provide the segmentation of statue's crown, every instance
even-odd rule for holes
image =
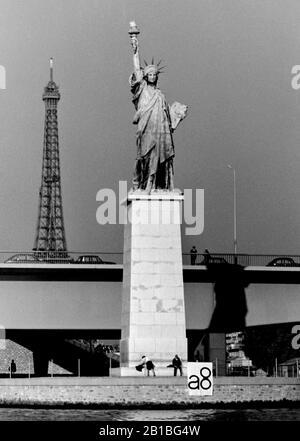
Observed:
[[[154,58],[152,58],[151,64],[148,64],[146,60],[144,60],[144,63],[145,65],[143,69],[144,73],[144,77],[145,76],[150,73],[153,72],[157,74],[163,73],[163,70],[162,70],[165,66],[160,67],[161,61],[163,60],[161,60],[156,64],[155,65]]]

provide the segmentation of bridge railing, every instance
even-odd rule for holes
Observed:
[[[98,251],[94,252],[76,251],[69,252],[61,251],[30,251],[18,250],[16,251],[0,251],[0,263],[15,264],[37,264],[41,263],[74,264],[115,264],[123,264],[123,253],[112,252],[102,252]]]
[[[244,254],[222,253],[199,253],[195,254],[187,253],[183,253],[183,265],[205,265],[208,263],[223,263],[238,264],[244,266],[266,266],[270,265],[273,260],[279,258],[289,259],[285,264],[281,264],[278,262],[276,266],[300,266],[300,255],[284,254]]]
[[[81,251],[72,251],[68,252],[62,251],[31,251],[17,250],[15,251],[0,251],[0,263],[22,264],[26,263],[31,264],[37,263],[80,264],[95,264],[99,263],[116,264],[123,264],[123,252]],[[205,265],[208,263],[221,263],[238,264],[244,266],[268,266],[275,259],[289,259],[284,263],[277,262],[277,266],[300,266],[300,255],[284,254],[244,254],[222,253],[183,253],[182,256],[183,265]]]

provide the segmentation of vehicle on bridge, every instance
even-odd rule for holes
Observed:
[[[115,262],[108,261],[104,261],[97,255],[83,255],[79,256],[75,262],[75,263],[82,264],[115,264]]]
[[[20,254],[17,254],[12,256],[6,260],[5,261],[4,263],[30,263],[28,264],[35,263],[40,263],[40,260],[32,253],[24,253]]]
[[[267,266],[278,266],[285,267],[296,266],[300,266],[299,264],[295,262],[293,258],[289,257],[279,257],[272,260],[272,261],[267,264]]]

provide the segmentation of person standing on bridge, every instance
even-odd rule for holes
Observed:
[[[209,262],[211,255],[210,257],[210,253],[208,249],[205,249],[204,254],[204,263],[206,266]]]
[[[191,265],[195,265],[196,264],[197,254],[198,252],[195,246],[194,245],[190,251],[190,253]]]

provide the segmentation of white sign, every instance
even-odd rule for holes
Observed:
[[[193,362],[189,362],[191,363],[187,363],[187,382],[189,395],[198,395],[202,396],[207,395],[213,395],[213,364],[209,362],[205,363]]]
[[[6,89],[6,74],[5,67],[1,65],[0,66],[0,89]]]

